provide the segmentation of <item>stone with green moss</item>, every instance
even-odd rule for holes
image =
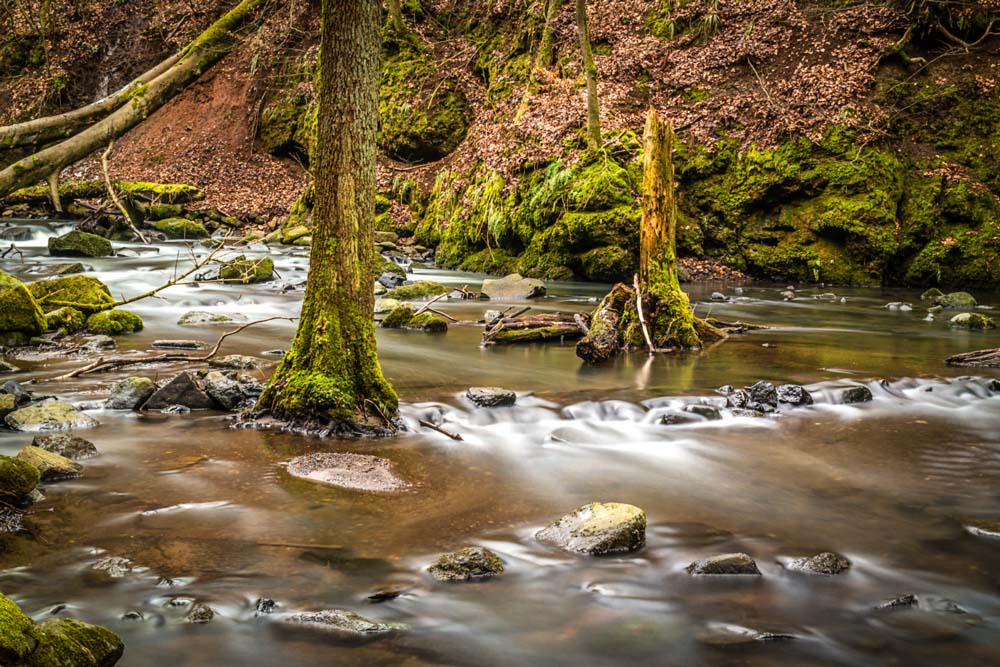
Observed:
[[[455,552],[443,554],[427,569],[436,580],[452,582],[484,579],[494,577],[503,573],[504,569],[502,560],[492,550],[478,546],[474,546],[461,549]]]
[[[402,285],[389,290],[384,296],[402,301],[406,301],[428,299],[439,295],[448,293],[448,288],[441,284],[433,281],[423,280],[410,284]]]
[[[970,313],[966,312],[957,314],[949,320],[949,326],[971,330],[984,330],[996,328],[996,325],[992,319],[986,316],[976,313]]]
[[[111,255],[113,252],[111,243],[103,237],[75,230],[58,237],[53,237],[48,240],[48,246],[49,254],[53,256],[84,257],[98,258]]]
[[[293,244],[300,239],[311,234],[311,230],[308,226],[300,224],[280,230],[279,236],[281,243],[288,244]]]
[[[383,328],[401,328],[407,325],[413,318],[415,311],[414,307],[409,304],[400,304],[387,314],[382,320],[380,324]]]
[[[152,227],[164,234],[170,239],[200,239],[209,238],[210,234],[203,224],[199,222],[185,218],[166,218],[168,219],[156,220],[151,223]]]
[[[933,298],[935,305],[939,305],[946,309],[958,309],[975,308],[977,305],[977,301],[972,295],[967,292],[953,292]]]
[[[4,417],[17,409],[17,399],[16,395],[3,393],[4,394],[0,394],[0,419],[4,418]]]
[[[934,300],[940,297],[944,297],[944,293],[939,289],[935,287],[931,287],[925,291],[920,296],[921,300]]]
[[[241,255],[233,260],[223,263],[219,271],[219,276],[225,283],[237,283],[244,284],[264,282],[273,279],[274,265],[273,260],[269,257],[249,259]]]
[[[28,288],[43,311],[47,313],[65,307],[72,307],[88,315],[110,308],[115,302],[108,287],[96,277],[82,275],[71,275],[28,283]]]
[[[35,649],[22,663],[16,664],[12,667],[111,667],[117,663],[124,651],[124,644],[118,636],[109,630],[73,619],[58,618],[60,619],[48,619],[36,627],[38,643]]]
[[[98,425],[97,420],[77,410],[71,405],[64,402],[53,400],[22,408],[7,415],[5,421],[9,427],[17,431],[38,432],[68,431],[74,429],[91,428]]]
[[[17,458],[33,466],[39,471],[41,482],[49,482],[79,477],[82,470],[81,465],[67,458],[32,445],[27,445],[17,454]]]
[[[376,280],[382,273],[392,273],[401,276],[405,278],[407,274],[405,269],[398,264],[388,259],[380,254],[376,253],[375,256],[375,274]]]
[[[126,310],[108,310],[93,314],[87,320],[87,329],[94,334],[111,336],[137,332],[143,329],[142,319],[136,314]]]
[[[375,300],[374,309],[374,314],[378,315],[381,314],[387,314],[389,313],[401,305],[401,302],[396,299],[388,298],[379,298]]]
[[[432,333],[442,333],[447,331],[448,327],[448,323],[445,319],[438,315],[429,311],[425,311],[414,316],[404,325],[407,329]]]
[[[33,336],[39,335],[46,330],[47,324],[43,313],[29,287],[16,278],[0,270],[0,302],[3,306],[0,310],[0,339],[21,338],[27,339]]]
[[[616,245],[595,248],[583,254],[580,259],[583,277],[591,281],[602,282],[609,282],[630,281],[636,270],[637,264],[635,255]]]
[[[82,329],[86,325],[87,319],[85,315],[79,310],[72,307],[62,307],[45,314],[47,326],[47,330],[57,332],[64,335],[74,333]]]
[[[540,541],[572,552],[594,556],[635,551],[645,546],[646,514],[639,508],[625,503],[592,503],[581,507],[538,532],[535,537]]]
[[[16,502],[34,490],[40,480],[40,471],[29,463],[19,458],[0,455],[0,497],[8,502]]]
[[[147,377],[135,376],[121,380],[113,385],[110,396],[105,403],[105,408],[121,410],[137,410],[155,393],[157,386],[153,380]]]
[[[33,621],[27,616],[9,599],[0,592],[0,664],[7,665],[21,665],[37,648],[39,641],[38,631]]]

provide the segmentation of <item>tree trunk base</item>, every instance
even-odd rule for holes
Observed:
[[[238,416],[230,426],[235,429],[247,429],[276,431],[308,437],[323,438],[355,439],[392,437],[407,429],[399,417],[388,421],[378,418],[358,416],[357,420],[350,421],[344,420],[333,421],[319,416],[285,417],[279,418],[266,411],[255,411],[251,409]]]

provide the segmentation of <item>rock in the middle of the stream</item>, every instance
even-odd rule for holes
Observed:
[[[493,577],[503,573],[504,569],[501,559],[491,550],[480,546],[474,546],[461,549],[455,552],[444,554],[437,559],[427,570],[439,581],[465,581],[473,579],[481,579]]]
[[[498,387],[470,387],[466,392],[466,397],[473,402],[476,406],[485,408],[504,407],[514,405],[516,401],[516,393],[512,391]]]
[[[595,556],[636,551],[645,545],[646,516],[643,510],[632,505],[612,502],[608,503],[591,503],[581,507],[538,532],[535,537],[540,541],[576,553]]]
[[[730,553],[711,557],[691,563],[686,569],[691,575],[757,575],[761,574],[754,559],[745,553]]]
[[[408,484],[393,472],[391,461],[374,456],[349,453],[315,453],[294,458],[287,464],[287,471],[293,476],[324,484],[362,491],[393,491],[405,488]]]
[[[215,408],[215,403],[202,387],[194,373],[189,371],[185,371],[180,373],[151,396],[141,408],[145,410],[163,410],[176,405],[181,405],[194,410]]]

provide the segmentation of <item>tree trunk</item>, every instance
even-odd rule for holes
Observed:
[[[377,358],[373,310],[376,127],[378,123],[378,103],[381,2],[377,0],[323,0],[317,145],[315,159],[315,201],[310,268],[298,330],[290,348],[258,401],[258,409],[297,431],[344,435],[380,435],[394,432],[398,403],[396,395],[383,375]]]
[[[588,147],[592,150],[597,150],[602,146],[597,85],[597,68],[594,60],[589,31],[586,0],[576,0],[576,19],[582,54],[584,72],[587,90],[587,131]]]
[[[543,7],[544,19],[543,28],[539,43],[521,102],[515,114],[514,121],[518,122],[523,115],[528,111],[530,98],[538,91],[538,73],[550,65],[553,57],[554,35],[552,26],[564,0],[546,0]]]
[[[403,18],[401,7],[400,0],[389,0],[387,1],[391,24],[396,33],[401,36],[406,34],[408,32]]]
[[[77,162],[125,133],[163,105],[227,53],[238,42],[235,33],[255,18],[257,9],[268,0],[243,0],[237,7],[222,17],[183,50],[177,62],[149,82],[134,91],[126,104],[78,134],[16,162],[0,172],[0,197],[48,178],[51,174]]]

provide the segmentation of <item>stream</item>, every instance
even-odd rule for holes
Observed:
[[[644,665],[1000,665],[1000,538],[970,533],[969,520],[1000,520],[1000,392],[989,388],[998,371],[948,368],[942,360],[958,352],[1000,345],[1000,333],[951,330],[946,313],[929,322],[917,290],[807,287],[783,301],[784,283],[744,286],[685,285],[699,315],[770,325],[697,353],[655,357],[637,353],[598,368],[583,367],[570,343],[480,349],[481,326],[452,326],[445,335],[379,329],[379,351],[385,373],[398,391],[409,432],[387,440],[337,441],[229,428],[231,414],[205,412],[173,416],[89,409],[101,426],[78,434],[95,443],[101,456],[86,460],[82,478],[49,485],[33,521],[39,539],[4,536],[0,588],[37,621],[59,614],[106,626],[124,638],[123,667],[231,665],[579,666]],[[196,338],[211,344],[232,325],[183,327],[176,320],[190,309],[242,314],[251,319],[299,313],[308,249],[260,247],[256,254],[270,252],[280,278],[269,284],[177,286],[127,307],[144,318],[144,331],[117,338],[119,350],[147,350],[155,339]],[[592,500],[639,505],[648,514],[647,547],[628,556],[588,558],[557,551],[534,540],[537,529]],[[318,451],[357,452],[389,458],[412,487],[398,494],[357,493],[294,479],[281,465],[297,455]],[[725,403],[715,388],[761,381],[805,384],[817,403],[767,418],[735,417],[673,426],[657,423],[662,411],[697,402]],[[53,380],[99,355],[9,359],[23,370],[4,379],[37,380],[31,391],[84,403],[104,399],[115,380],[139,374],[168,379],[182,367],[160,366]],[[192,262],[182,242],[145,247],[128,244],[136,256],[81,260],[118,295],[136,295],[161,284]],[[347,608],[369,618],[406,624],[397,635],[345,643],[323,634],[292,633],[254,609],[263,596],[284,611]],[[501,555],[506,573],[492,580],[459,584],[436,583],[425,569],[440,554],[476,543]],[[281,321],[255,326],[226,341],[223,353],[258,355],[288,346],[295,324]],[[738,550],[754,556],[763,577],[692,577],[683,569],[695,559]],[[590,311],[609,286],[553,282],[533,311]],[[32,238],[16,242],[24,257],[4,260],[2,268],[27,280],[38,266],[70,260],[47,257],[45,241],[65,228],[31,222]],[[853,567],[837,577],[809,576],[784,569],[783,561],[830,550],[847,556]],[[499,385],[520,393],[514,408],[477,409],[463,395],[468,386]],[[125,556],[139,566],[129,576],[109,581],[93,577],[92,564],[106,556]],[[414,277],[477,290],[484,276],[416,267]],[[496,302],[441,301],[441,309],[460,319],[477,319]],[[217,616],[202,626],[182,622],[192,600],[211,605]],[[838,390],[860,384],[870,387],[874,401],[844,406]],[[32,435],[1,430],[0,453],[14,456]],[[460,443],[417,425],[429,414],[465,439]],[[876,604],[915,593],[919,607],[876,611]],[[792,636],[782,641],[739,641],[743,628]],[[377,605],[366,597],[390,586],[404,593]],[[981,303],[1000,306],[1000,294],[974,292]],[[893,301],[913,303],[912,311],[886,310]],[[710,302],[716,290],[734,299],[725,303]]]

